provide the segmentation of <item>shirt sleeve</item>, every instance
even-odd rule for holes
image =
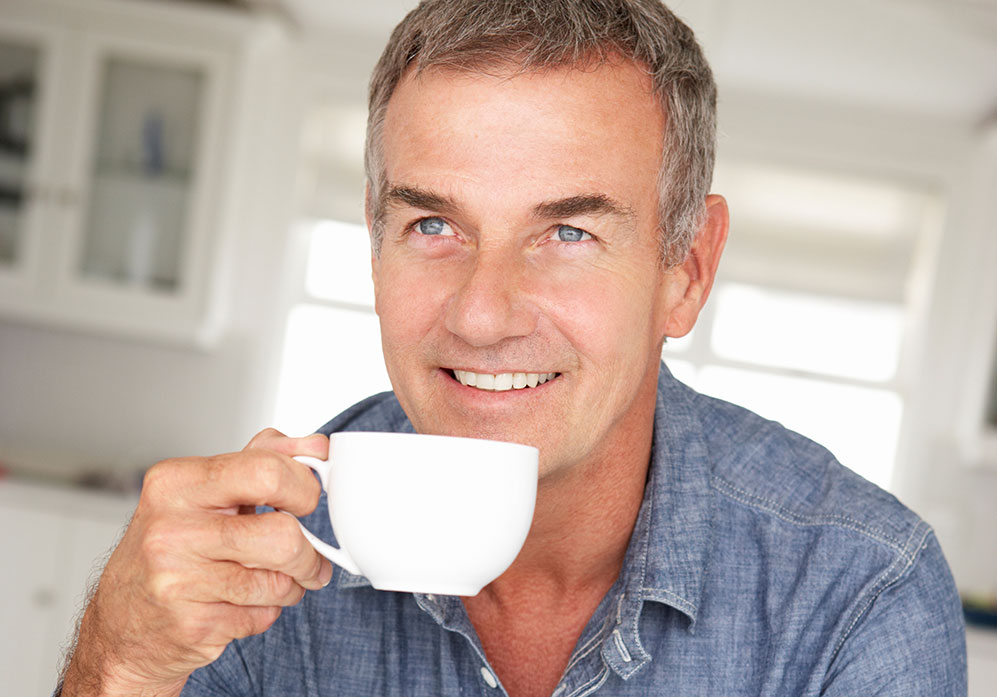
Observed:
[[[217,660],[190,675],[180,697],[251,697],[261,695],[260,683],[257,678],[261,637],[257,636],[231,642]]]
[[[822,692],[823,697],[967,697],[967,674],[964,620],[955,584],[936,538],[930,533],[906,574],[882,591],[844,639],[827,675]]]

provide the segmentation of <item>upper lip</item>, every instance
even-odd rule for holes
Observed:
[[[445,369],[452,370],[460,370],[466,372],[470,372],[478,374],[490,374],[494,375],[512,373],[512,374],[519,373],[534,373],[538,374],[553,373],[560,372],[555,370],[535,369],[527,369],[519,368],[495,370],[493,369],[485,369],[467,368],[452,366]]]

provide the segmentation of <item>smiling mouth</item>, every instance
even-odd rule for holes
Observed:
[[[549,373],[524,373],[516,372],[493,374],[484,374],[455,369],[448,371],[455,380],[466,386],[488,391],[504,391],[534,388],[558,377],[560,373],[553,372]]]

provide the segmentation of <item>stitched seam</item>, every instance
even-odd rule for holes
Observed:
[[[639,652],[638,657],[643,662],[636,668],[638,669],[644,665],[644,662],[651,659],[650,655],[645,648],[642,643],[639,631],[639,619],[642,612],[643,601],[636,609],[633,618],[633,635],[636,646]]]
[[[621,635],[619,629],[613,630],[613,637],[615,645],[620,656],[625,663],[629,663],[632,662],[632,658],[624,643]]]
[[[608,629],[611,624],[612,617],[610,614],[603,626],[588,642],[578,649],[578,650],[569,662],[568,666],[563,670],[566,675],[575,665],[589,654],[598,646],[600,646],[602,642],[608,634]]]
[[[603,670],[588,682],[582,685],[568,697],[583,697],[596,691],[605,681],[608,677],[609,673],[609,668],[604,663]]]
[[[894,561],[877,579],[866,601],[856,613],[838,641],[830,657],[830,662],[834,661],[844,643],[856,626],[865,615],[871,605],[883,591],[903,577],[916,561],[917,553],[908,553],[912,540],[920,532],[920,537],[914,547],[916,551],[920,549],[931,532],[931,528],[925,522],[921,522],[915,527],[904,546],[904,550]],[[902,561],[906,562],[891,578],[891,573]]]
[[[692,603],[670,591],[666,589],[653,587],[642,587],[641,590],[644,594],[652,593],[658,595],[667,596],[671,603],[680,610],[690,615],[695,616],[695,608]]]
[[[860,533],[889,547],[906,558],[910,557],[905,544],[894,538],[870,527],[862,522],[846,516],[831,515],[806,516],[787,509],[776,502],[743,490],[715,475],[712,479],[715,486],[732,499],[748,506],[766,511],[787,522],[801,526],[832,525]]]

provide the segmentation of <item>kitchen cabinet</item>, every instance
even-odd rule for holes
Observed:
[[[280,32],[272,22],[250,14],[192,5],[116,0],[5,0],[0,10],[0,317],[142,338],[193,344],[210,344],[223,328],[221,288],[225,255],[236,221],[240,159],[253,144],[241,135],[256,111],[251,103],[253,79]]]
[[[117,540],[136,502],[129,498],[61,488],[5,481],[0,483],[0,556],[3,561],[0,578],[0,674],[3,678],[0,693],[12,695],[49,695],[55,687],[62,651],[72,636],[76,616],[82,606],[91,577],[101,568],[107,553]]]

